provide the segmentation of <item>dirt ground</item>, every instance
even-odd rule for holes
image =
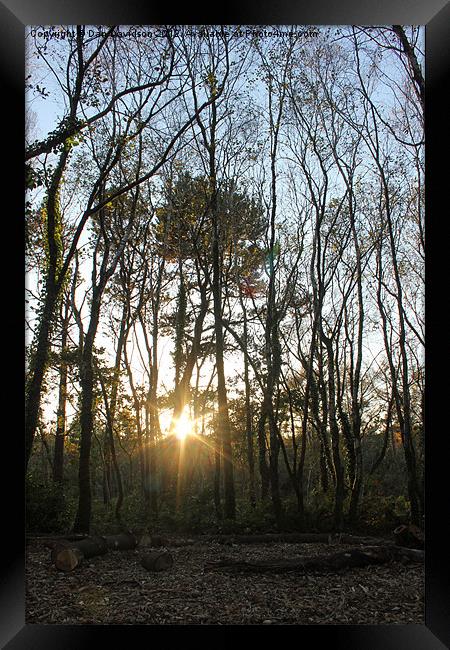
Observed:
[[[169,570],[155,573],[147,572],[140,564],[140,558],[146,549],[115,551],[87,560],[77,569],[70,573],[59,572],[50,562],[50,550],[41,542],[33,542],[27,548],[26,583],[26,623],[57,624],[243,625],[276,624],[288,625],[327,624],[424,624],[424,569],[422,565],[393,562],[383,565],[350,569],[340,573],[233,574],[205,569],[205,563],[220,559],[249,560],[292,557],[337,552],[346,549],[345,545],[312,544],[224,545],[198,542],[194,546],[166,547],[175,561]]]

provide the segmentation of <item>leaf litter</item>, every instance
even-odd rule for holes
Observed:
[[[139,564],[143,549],[115,551],[93,558],[71,573],[61,573],[51,564],[49,548],[36,542],[27,547],[26,575],[26,623],[53,624],[100,624],[199,625],[210,624],[235,625],[380,624],[424,624],[424,565],[405,565],[399,562],[349,569],[340,573],[233,574],[204,570],[207,563],[219,559],[242,560],[259,560],[331,553],[343,550],[345,545],[272,543],[268,545],[233,545],[226,548],[219,544],[198,539],[194,545],[165,547],[173,555],[174,567],[162,572],[148,572]]]

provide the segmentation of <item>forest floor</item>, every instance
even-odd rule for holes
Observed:
[[[204,569],[207,562],[224,559],[241,560],[258,560],[333,553],[345,550],[344,544],[304,544],[280,543],[226,546],[197,539],[193,546],[165,546],[175,560],[170,570],[149,573],[140,565],[140,558],[146,549],[115,551],[87,560],[72,573],[61,573],[50,562],[50,550],[40,541],[35,541],[27,546],[26,577],[26,623],[55,624],[245,625],[272,624],[424,624],[424,566],[397,562],[350,569],[337,573],[234,574]]]

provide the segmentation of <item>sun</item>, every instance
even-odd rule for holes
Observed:
[[[192,434],[193,424],[188,415],[184,411],[177,420],[174,429],[175,434],[178,439],[182,441],[186,439],[186,437]]]

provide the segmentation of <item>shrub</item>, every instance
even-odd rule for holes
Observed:
[[[73,515],[72,508],[66,496],[62,487],[52,483],[46,483],[40,482],[32,476],[28,476],[26,480],[26,526],[27,532],[44,533],[62,533],[67,531],[70,527]]]

